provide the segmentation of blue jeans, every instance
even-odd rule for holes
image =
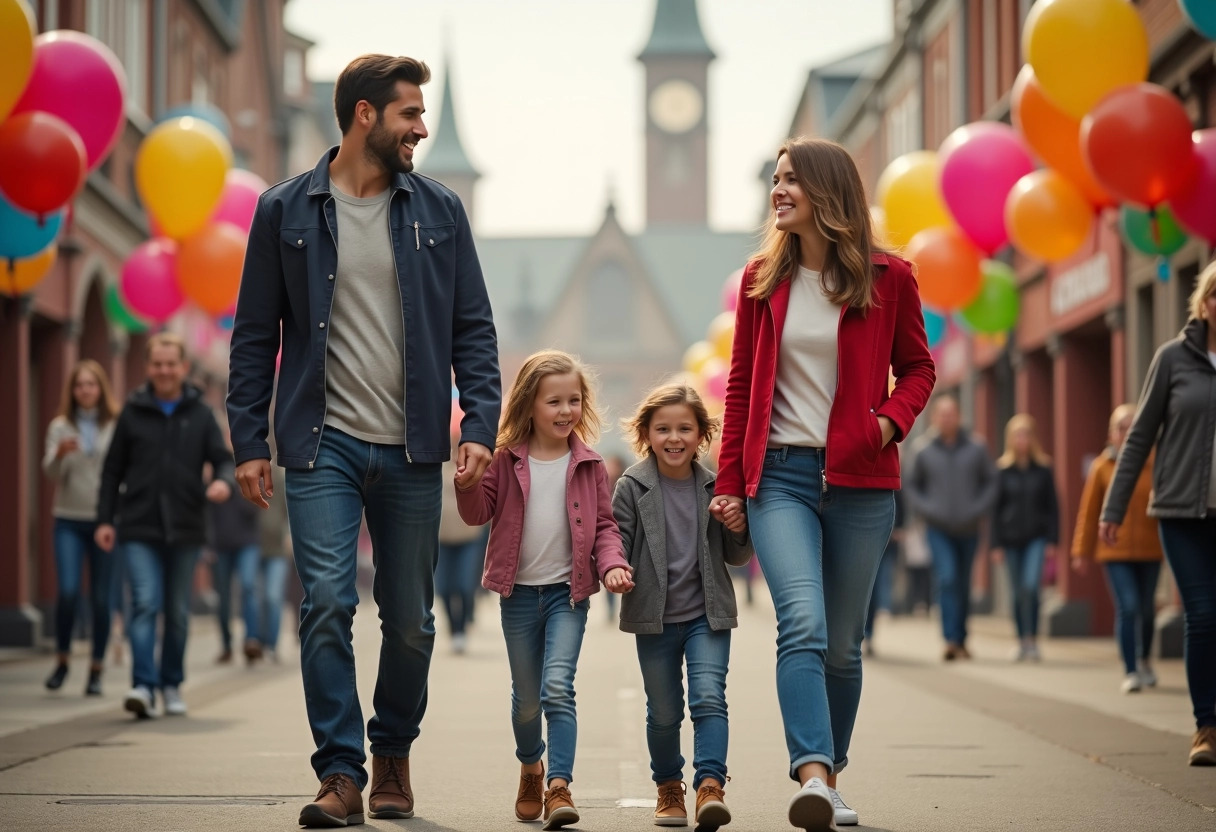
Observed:
[[[377,681],[373,701],[374,714],[366,728],[373,755],[408,757],[426,708],[428,671],[434,642],[433,585],[441,501],[441,464],[408,463],[404,447],[369,443],[326,426],[312,470],[287,469],[285,485],[296,567],[304,590],[300,619],[301,667],[309,721],[317,748],[311,761],[319,780],[339,772],[351,776],[361,789],[366,785],[363,719],[355,683],[352,624],[359,598],[356,586],[358,537],[364,515],[370,532],[375,569],[373,589],[382,635]]]
[[[262,581],[261,604],[263,608],[262,625],[258,631],[263,646],[276,650],[279,637],[283,606],[285,602],[285,586],[289,562],[286,557],[270,557],[262,560]]]
[[[712,630],[705,615],[691,621],[665,624],[662,633],[636,635],[637,650],[647,698],[646,732],[653,779],[657,783],[683,780],[684,759],[680,750],[680,732],[685,711],[683,673],[685,661],[688,667],[688,706],[693,723],[694,751],[694,791],[708,777],[725,786],[727,773],[728,719],[725,694],[731,639],[730,630]]]
[[[569,584],[563,583],[544,586],[514,586],[511,596],[500,599],[501,618],[512,680],[511,712],[517,759],[523,764],[530,765],[540,760],[547,748],[542,735],[542,713],[547,724],[548,760],[547,780],[558,778],[571,781],[577,737],[574,679],[586,624],[589,598],[572,605]]]
[[[62,654],[70,653],[77,612],[79,607],[84,568],[87,559],[90,578],[90,609],[92,620],[92,660],[99,663],[103,660],[110,633],[111,619],[113,556],[101,550],[93,540],[97,522],[55,518],[53,535],[57,582],[56,631],[57,651]]]
[[[233,549],[217,549],[212,567],[213,582],[218,596],[218,613],[223,649],[229,652],[232,647],[231,626],[232,577],[235,572],[240,584],[242,617],[244,622],[244,636],[246,640],[259,640],[259,600],[257,586],[260,556],[260,548],[255,544]]]
[[[823,449],[787,447],[767,451],[757,495],[748,501],[750,529],[759,562],[773,599],[777,620],[777,689],[791,762],[790,775],[796,780],[799,766],[816,761],[837,772],[845,766],[862,687],[861,643],[868,606],[879,562],[894,526],[894,499],[892,491],[833,487],[822,490]]]
[[[184,659],[189,625],[189,607],[194,570],[200,551],[198,546],[176,546],[130,541],[120,544],[131,588],[131,611],[127,624],[132,656],[133,686],[154,689],[179,686],[184,680]],[[164,617],[159,671],[155,653],[156,644],[157,616],[163,611]]]
[[[476,540],[454,544],[439,543],[439,553],[435,576],[435,588],[444,605],[449,622],[450,634],[455,635],[464,634],[475,600],[475,593],[479,583],[480,551],[484,551],[484,545],[480,535]]]
[[[944,640],[950,644],[964,645],[967,637],[967,621],[970,609],[970,593],[972,565],[978,542],[977,536],[955,536],[930,526],[925,529],[930,552],[935,579]]]
[[[1039,538],[1021,546],[1005,546],[1004,559],[1008,570],[1012,597],[1012,609],[1017,635],[1020,639],[1034,639],[1038,634],[1040,611],[1041,585],[1046,549],[1046,540]]]
[[[1174,574],[1183,605],[1184,619],[1184,663],[1197,727],[1216,726],[1216,516],[1203,519],[1160,519],[1159,532],[1167,560]]]
[[[1155,609],[1154,598],[1161,566],[1160,561],[1111,561],[1104,564],[1112,597],[1115,603],[1117,620],[1116,633],[1126,673],[1137,672],[1137,659],[1146,659],[1150,657],[1155,628]]]

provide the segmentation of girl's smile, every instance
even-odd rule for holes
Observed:
[[[647,433],[649,445],[655,455],[660,473],[672,479],[684,479],[691,475],[691,465],[704,438],[699,431],[696,415],[687,404],[681,403],[664,406],[655,411],[651,418]]]

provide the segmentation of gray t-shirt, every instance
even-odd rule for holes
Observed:
[[[667,569],[667,594],[663,619],[663,623],[678,623],[693,620],[705,614],[705,599],[699,560],[699,547],[698,510],[695,477],[678,480],[660,475],[665,521]]]
[[[331,184],[331,193],[335,199],[339,239],[336,281],[328,327],[326,368],[326,424],[367,442],[397,445],[405,444],[405,421],[404,318],[389,228],[389,205],[392,189],[370,198],[356,198],[343,193]]]
[[[530,480],[525,512],[518,567],[515,583],[520,585],[543,586],[570,581],[573,560],[572,541],[567,505],[566,480],[571,454],[567,453],[558,459],[546,461],[528,457]]]

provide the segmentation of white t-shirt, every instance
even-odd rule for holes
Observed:
[[[791,281],[789,305],[780,343],[768,444],[772,446],[786,445],[816,447],[826,447],[828,420],[837,385],[838,331],[841,307],[828,300],[821,289],[819,272],[801,268]]]
[[[572,571],[572,542],[567,508],[566,477],[571,456],[569,452],[560,458],[548,462],[529,457],[530,486],[526,504],[519,563],[515,583],[527,586],[540,586],[568,582]]]

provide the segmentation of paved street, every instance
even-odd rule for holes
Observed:
[[[1161,663],[1159,688],[1137,696],[1123,696],[1114,646],[1104,641],[1049,641],[1041,666],[1012,665],[1006,621],[978,620],[974,663],[942,666],[934,625],[926,619],[879,620],[878,657],[870,661],[850,768],[841,779],[842,792],[860,813],[864,828],[887,830],[1210,830],[1216,827],[1216,770],[1186,767],[1191,721],[1180,661]],[[285,650],[281,666],[215,668],[217,638],[210,620],[195,619],[187,695],[190,717],[135,723],[119,711],[128,668],[109,668],[104,702],[83,700],[84,656],[58,696],[40,687],[51,660],[12,659],[0,665],[0,807],[7,830],[109,830],[294,829],[299,808],[316,790],[308,759],[311,749],[295,651]],[[432,672],[430,709],[411,760],[418,817],[409,821],[368,821],[368,829],[495,830],[516,828],[511,810],[518,769],[512,754],[506,662],[493,601],[481,604],[468,655],[455,658],[440,635]],[[593,607],[578,678],[580,735],[573,793],[583,815],[579,830],[650,829],[653,800],[644,740],[644,703],[632,638],[607,625],[601,601]],[[730,681],[732,780],[726,792],[738,832],[787,829],[784,809],[791,790],[773,680],[775,626],[763,595],[735,633]],[[370,704],[377,645],[374,606],[362,606],[356,628],[362,700]],[[685,725],[686,756],[691,757],[691,729]]]

